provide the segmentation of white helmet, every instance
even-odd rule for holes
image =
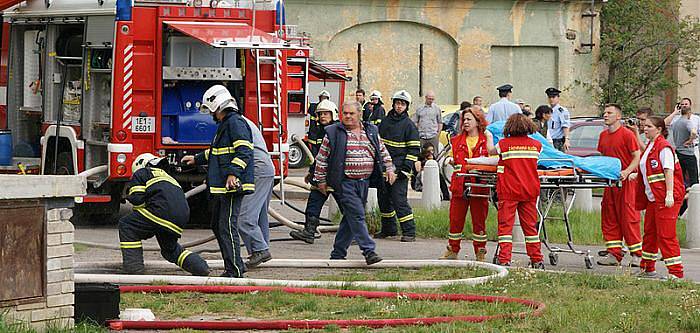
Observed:
[[[317,104],[316,113],[321,112],[331,112],[332,114],[332,118],[333,120],[337,119],[338,110],[337,105],[333,102],[329,100],[323,100]]]
[[[132,166],[132,173],[134,173],[140,169],[145,167],[148,163],[154,166],[161,162],[163,159],[163,157],[159,157],[154,155],[150,153],[144,153],[140,155],[133,161]]]
[[[237,111],[239,110],[236,101],[232,96],[226,87],[222,85],[214,85],[205,92],[203,96],[203,102],[200,109],[213,113],[224,109],[230,107]]]
[[[408,103],[406,104],[411,104],[411,99],[412,101],[411,95],[405,90],[400,90],[395,93],[392,98],[392,102],[394,100],[402,100],[406,102]]]
[[[381,92],[377,91],[379,90],[375,90],[373,91],[372,91],[369,97],[370,99],[375,98],[377,98],[381,100],[382,97]]]
[[[330,94],[327,90],[322,90],[319,94],[318,98],[323,97],[325,97],[329,99],[330,99],[331,95]]]

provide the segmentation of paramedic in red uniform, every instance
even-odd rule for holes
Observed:
[[[650,140],[642,156],[639,167],[640,171],[636,197],[637,209],[641,210],[646,209],[644,224],[641,267],[640,277],[656,277],[655,262],[659,250],[669,273],[669,279],[683,278],[684,275],[676,229],[677,218],[685,193],[682,171],[673,149],[665,138],[669,134],[662,117],[650,117],[645,124],[645,136]]]
[[[537,225],[537,210],[536,206],[540,190],[540,184],[537,169],[537,165],[542,146],[540,142],[527,136],[537,131],[536,125],[526,116],[522,114],[514,114],[509,117],[503,129],[504,137],[493,147],[492,135],[487,130],[489,153],[501,156],[498,163],[496,192],[498,197],[498,241],[499,245],[498,264],[505,266],[510,265],[512,250],[512,232],[515,216],[517,210],[525,238],[527,254],[530,258],[530,267],[538,269],[544,269],[543,259]]]
[[[483,262],[486,254],[486,243],[487,239],[485,223],[488,213],[488,195],[490,191],[486,188],[471,187],[465,189],[465,179],[457,174],[466,172],[466,159],[488,156],[487,141],[485,131],[488,124],[483,114],[477,106],[462,111],[460,124],[461,132],[451,140],[454,170],[450,187],[452,193],[449,216],[450,220],[448,247],[440,259],[457,259],[460,248],[467,210],[470,210],[472,226],[472,242],[476,259]],[[465,190],[475,195],[485,195],[485,197],[471,197],[465,196]]]
[[[622,167],[620,179],[623,187],[611,187],[605,188],[601,205],[601,228],[608,254],[604,259],[598,260],[598,265],[611,266],[620,266],[624,254],[622,250],[624,240],[631,255],[630,266],[639,267],[641,256],[642,245],[640,229],[640,213],[635,208],[634,204],[637,187],[637,179],[629,179],[629,175],[636,172],[641,154],[636,135],[622,124],[622,114],[621,107],[616,104],[607,104],[604,110],[604,122],[608,129],[601,132],[597,149],[603,156],[613,157],[620,160]]]

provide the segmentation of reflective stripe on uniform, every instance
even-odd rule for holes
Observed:
[[[204,152],[205,161],[206,160],[210,159],[209,158],[210,153],[210,149],[206,149]]]
[[[247,167],[247,163],[240,159],[241,158],[235,157],[231,162],[231,163],[239,166],[244,169]]]
[[[232,148],[235,149],[241,146],[243,146],[247,147],[251,149],[254,149],[252,142],[245,140],[238,140],[233,143]]]
[[[662,172],[662,174],[657,174],[649,175],[647,178],[649,183],[653,183],[663,181],[665,181],[665,176]]]
[[[514,159],[538,159],[540,154],[539,152],[535,151],[509,151],[507,152],[503,152],[501,155],[503,160]]]
[[[606,248],[622,248],[623,244],[624,243],[620,240],[616,240],[612,241],[609,241],[605,242]]]
[[[537,236],[525,236],[525,242],[528,243],[539,243],[540,241],[540,240],[539,236],[535,235]]]
[[[183,263],[187,256],[188,256],[193,253],[192,252],[188,250],[184,250],[178,257],[177,261],[177,265],[180,267],[182,267]]]
[[[138,212],[149,220],[170,230],[180,235],[182,232],[182,228],[171,222],[157,216],[152,213],[145,208],[135,208],[134,210]]]
[[[505,166],[497,166],[497,173],[504,173],[505,169]]]
[[[476,234],[472,234],[472,240],[475,241],[482,242],[486,242],[488,239],[486,234],[480,235]]]
[[[418,157],[414,155],[406,155],[405,159],[408,160],[413,161],[415,161],[413,162],[418,161]]]
[[[499,235],[498,238],[498,242],[501,243],[512,243],[512,235]]]
[[[384,212],[380,213],[380,214],[382,218],[391,218],[396,216],[396,212],[394,211],[387,213],[382,213]]]
[[[120,248],[125,249],[129,249],[142,248],[142,242],[140,241],[137,241],[133,242],[120,242]]]
[[[630,252],[634,252],[639,251],[642,249],[642,244],[641,242],[636,244],[630,245],[628,245],[628,248]]]
[[[657,259],[657,254],[655,253],[650,253],[642,251],[642,259],[650,260],[652,261],[656,261]]]
[[[682,257],[678,256],[676,257],[675,257],[663,259],[666,266],[668,266],[677,265],[682,263],[681,258]]]
[[[128,194],[131,195],[134,193],[141,192],[145,192],[146,190],[146,186],[138,185],[130,188]]]
[[[461,240],[463,236],[462,233],[449,233],[448,236],[449,239],[452,240]]]
[[[414,215],[413,214],[409,214],[409,215],[403,217],[399,217],[398,220],[399,223],[402,223],[410,221],[414,219]]]
[[[221,194],[234,193],[238,192],[238,189],[233,189],[229,190],[224,187],[210,187],[210,193],[215,194]],[[255,191],[255,185],[253,184],[242,184],[242,190],[245,191]]]

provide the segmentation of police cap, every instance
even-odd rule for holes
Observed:
[[[545,92],[548,97],[552,97],[559,96],[561,92],[559,89],[553,87],[549,87],[551,88],[546,89]]]
[[[512,91],[513,87],[512,85],[508,84],[504,84],[504,85],[497,87],[497,90],[501,92],[505,91],[509,92]]]

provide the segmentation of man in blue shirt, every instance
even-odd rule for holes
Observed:
[[[552,139],[554,147],[558,150],[565,152],[570,148],[570,143],[569,136],[571,124],[570,121],[570,112],[559,104],[560,93],[561,91],[556,88],[552,87],[545,90],[546,96],[547,94],[549,104],[552,109],[552,117],[549,122],[549,133]]]
[[[487,115],[486,113],[486,118],[489,123],[493,123],[499,121],[503,121],[507,120],[510,115],[518,113],[522,113],[521,108],[516,104],[510,101],[512,97],[512,90],[513,86],[509,84],[505,84],[497,88],[499,94],[500,100],[490,106]]]

